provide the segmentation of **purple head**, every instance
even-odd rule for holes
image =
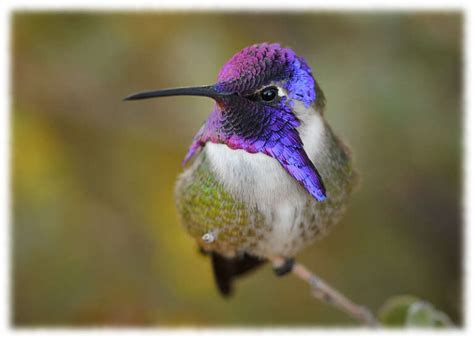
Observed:
[[[308,106],[316,100],[315,83],[311,71],[306,62],[303,58],[297,56],[292,49],[282,47],[278,44],[270,44],[264,43],[247,47],[233,56],[221,69],[218,76],[218,82],[215,89],[224,92],[236,92],[242,95],[251,94],[265,86],[272,84],[284,88],[288,95],[288,99],[293,99],[301,101]]]
[[[308,107],[314,104],[322,106],[324,98],[312,75],[311,70],[304,59],[296,55],[293,50],[274,44],[261,43],[245,48],[233,56],[220,70],[216,84],[202,87],[168,89],[141,93],[130,96],[128,100],[175,95],[194,95],[211,97],[217,102],[208,118],[195,137],[185,158],[184,164],[202,147],[208,142],[222,143],[233,149],[238,149],[253,153],[263,153],[273,158],[318,201],[322,201],[327,197],[322,179],[304,149],[298,130],[300,122],[292,110],[296,100]]]

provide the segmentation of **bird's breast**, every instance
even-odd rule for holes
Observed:
[[[276,255],[292,256],[322,234],[337,220],[343,209],[350,187],[351,178],[350,159],[337,139],[319,115],[309,113],[300,117],[301,124],[299,132],[306,152],[321,174],[328,190],[328,199],[319,203],[293,178],[284,169],[276,159],[261,153],[252,154],[242,150],[232,149],[225,144],[207,143],[192,165],[179,177],[176,191],[178,207],[185,227],[199,241],[200,245],[230,257],[242,250],[253,255],[265,257]],[[203,243],[202,238],[208,233],[215,234],[215,240],[209,244]]]
[[[285,247],[297,233],[291,233],[295,222],[305,206],[309,196],[307,192],[290,176],[286,172],[276,160],[266,155],[258,153],[254,154],[248,153],[243,150],[234,150],[222,144],[208,143],[205,148],[206,156],[209,160],[212,169],[217,178],[235,199],[243,202],[251,213],[257,213],[261,215],[268,231],[258,243],[255,249],[260,256],[268,256],[283,252]]]
[[[261,153],[250,154],[244,150],[237,150],[231,149],[223,144],[208,143],[205,148],[206,156],[210,160],[211,167],[218,179],[232,195],[246,204],[251,208],[257,207],[263,209],[270,207],[280,201],[282,196],[292,197],[298,196],[303,192],[296,181],[287,173],[275,159]]]
[[[204,149],[206,156],[216,177],[230,194],[243,203],[252,211],[260,213],[271,230],[259,244],[259,250],[263,255],[280,254],[288,251],[290,243],[294,242],[304,229],[298,228],[296,224],[309,224],[303,219],[309,214],[304,210],[313,202],[311,197],[297,181],[288,174],[276,159],[262,153],[249,153],[244,150],[231,149],[224,144],[207,143]],[[300,132],[305,150],[313,162],[323,144],[324,124],[320,115],[312,111],[302,116],[301,121]]]
[[[245,203],[251,208],[256,207],[263,209],[272,208],[282,203],[282,199],[289,200],[294,204],[305,201],[309,196],[295,179],[290,176],[276,159],[262,153],[252,153],[239,149],[231,149],[227,145],[208,142],[204,148],[206,155],[210,162],[211,166],[217,177],[229,191],[234,196]],[[306,153],[313,163],[324,145],[324,122],[321,116],[311,108],[306,109],[297,105],[295,109],[299,109],[299,117],[301,124],[298,130]]]

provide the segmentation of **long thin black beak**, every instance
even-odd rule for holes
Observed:
[[[176,88],[166,89],[154,91],[150,91],[137,93],[124,98],[124,100],[137,100],[153,98],[159,97],[174,96],[203,96],[212,98],[216,100],[228,94],[225,94],[217,92],[214,85],[208,86],[194,87]]]

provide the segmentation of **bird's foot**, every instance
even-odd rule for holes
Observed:
[[[283,276],[291,272],[293,268],[295,261],[293,258],[285,258],[284,262],[282,265],[278,266],[273,266],[273,270],[276,275],[279,276]]]

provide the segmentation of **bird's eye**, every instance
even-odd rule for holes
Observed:
[[[268,102],[273,101],[277,95],[278,94],[278,90],[277,88],[272,86],[273,87],[267,87],[260,91],[260,95],[262,100]]]

